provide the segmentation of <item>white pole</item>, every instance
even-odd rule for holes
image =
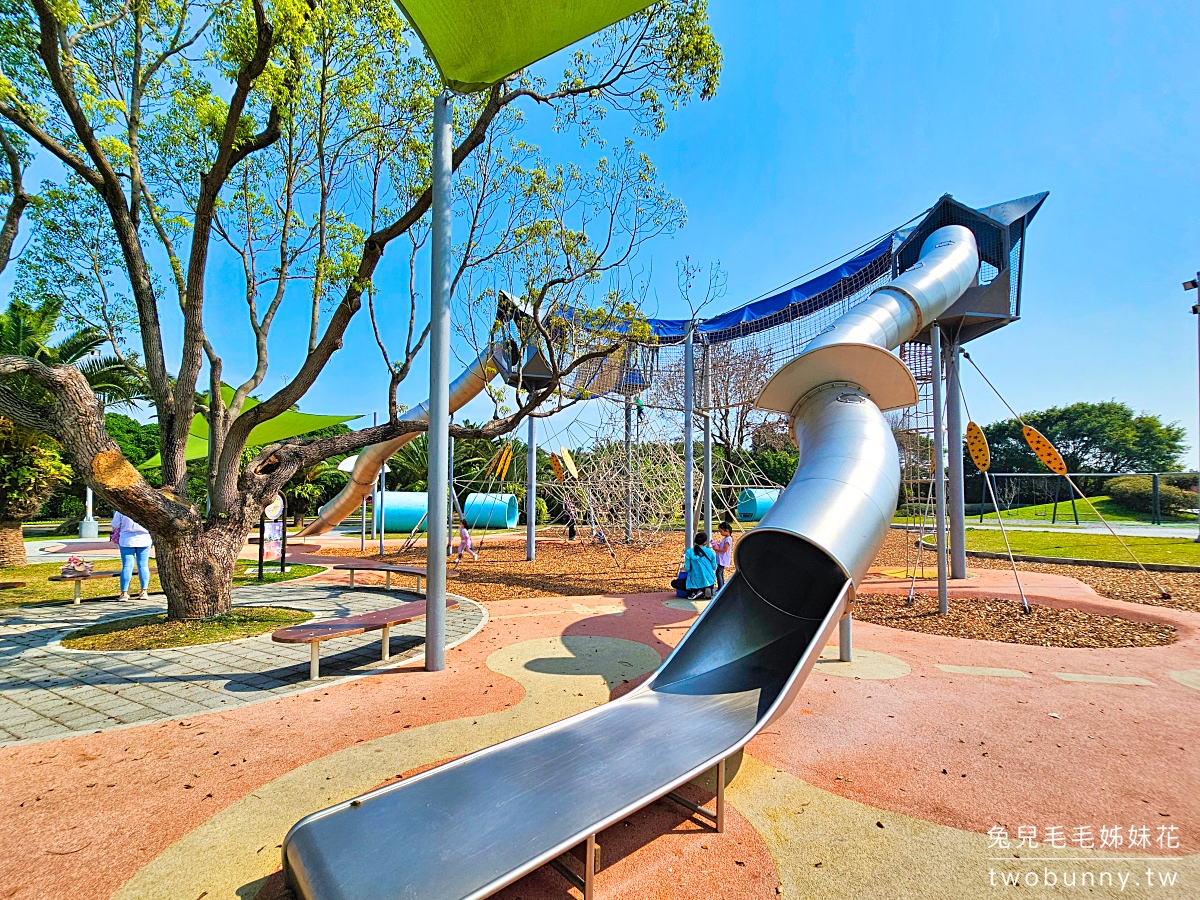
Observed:
[[[366,529],[367,501],[365,495],[362,499],[361,512],[361,521],[360,552],[365,552],[366,534]]]
[[[79,534],[81,538],[94,538],[98,537],[98,524],[94,517],[94,495],[91,487],[85,485],[85,516],[79,526]]]
[[[693,429],[694,407],[694,380],[695,372],[693,323],[689,323],[685,341],[684,402],[684,422],[683,427],[684,449],[684,504],[685,548],[690,547],[695,530],[695,517],[693,491],[694,473]]]
[[[449,379],[452,174],[453,133],[452,126],[452,102],[448,92],[443,92],[434,101],[432,177],[430,328],[430,386],[428,448],[428,495],[426,653],[425,669],[438,672],[445,668],[445,634],[447,506],[447,475],[449,463]]]
[[[950,579],[963,579],[967,578],[965,546],[965,499],[963,446],[962,394],[960,383],[960,359],[961,347],[957,340],[951,340],[946,350],[947,395],[946,400],[946,443],[949,460],[949,483],[947,493],[948,501],[950,565]]]
[[[533,561],[536,556],[536,504],[537,492],[536,457],[537,430],[535,417],[529,415],[527,423],[527,455],[526,466],[527,470],[526,525],[526,561]]]
[[[936,542],[937,552],[939,613],[948,614],[947,573],[945,471],[945,460],[942,359],[940,326],[935,322],[931,328],[933,414],[934,422],[934,486],[936,502]]]
[[[713,535],[713,486],[712,400],[711,348],[705,343],[702,358],[702,382],[705,411],[703,430],[704,505],[705,530],[711,539]]]
[[[385,462],[380,471],[378,489],[378,544],[380,559],[384,554],[384,545],[386,530],[386,523],[385,519],[386,507],[385,495],[387,466]]]

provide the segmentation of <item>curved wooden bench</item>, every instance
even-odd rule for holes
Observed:
[[[422,589],[422,579],[427,578],[427,571],[425,567],[389,564],[367,561],[357,563],[340,564],[333,567],[335,571],[346,571],[350,572],[349,585],[352,589],[355,585],[355,573],[361,571],[375,571],[385,573],[385,589],[391,589],[391,574],[403,574],[415,576],[416,580],[416,590],[419,594]],[[447,577],[456,577],[458,572],[447,570]]]
[[[395,625],[404,624],[425,616],[427,611],[427,601],[420,600],[364,614],[290,626],[273,632],[272,641],[283,643],[310,643],[310,679],[319,679],[319,646],[322,641],[361,634],[376,630],[382,630],[381,661],[390,659],[390,628]],[[457,598],[446,597],[446,608],[451,609],[457,605]]]

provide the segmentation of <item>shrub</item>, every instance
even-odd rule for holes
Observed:
[[[1107,484],[1107,492],[1114,502],[1128,509],[1152,514],[1154,508],[1153,483],[1151,476],[1121,476],[1110,480]],[[1160,478],[1159,497],[1159,508],[1162,515],[1175,515],[1194,507],[1196,503],[1196,494],[1166,483]]]

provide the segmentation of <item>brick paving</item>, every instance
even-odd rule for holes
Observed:
[[[380,632],[324,641],[321,646],[321,680],[308,681],[309,646],[272,643],[268,634],[232,642],[150,651],[93,652],[65,650],[58,642],[74,629],[124,616],[164,612],[161,596],[147,601],[97,601],[76,606],[56,604],[20,607],[0,620],[0,746],[189,715],[246,704],[403,663],[424,653],[424,619],[391,628],[391,660],[380,663]],[[234,590],[234,604],[283,606],[310,610],[318,620],[360,614],[418,597],[414,594],[316,584],[249,586]],[[457,608],[446,611],[447,644],[452,647],[473,633],[487,620],[482,605],[462,599]]]

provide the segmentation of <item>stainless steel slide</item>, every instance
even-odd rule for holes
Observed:
[[[772,377],[759,399],[760,406],[790,414],[801,460],[790,484],[760,524],[737,544],[737,571],[649,681],[618,700],[306,817],[293,827],[282,845],[285,876],[297,896],[311,900],[435,899],[483,898],[703,772],[733,753],[788,707],[852,600],[854,591],[884,539],[897,500],[900,472],[897,448],[882,410],[916,402],[912,373],[888,350],[911,338],[950,306],[975,281],[979,263],[975,239],[967,228],[950,225],[931,234],[916,265],[843,316]]]
[[[360,508],[361,501],[372,494],[385,461],[422,432],[412,432],[384,442],[366,447],[359,455],[350,476],[350,481],[340,492],[319,510],[318,517],[298,534],[297,539],[326,533]],[[455,412],[480,393],[495,376],[505,370],[508,363],[504,355],[504,343],[496,343],[484,350],[450,386],[450,411]],[[407,421],[425,421],[428,417],[428,400],[418,406],[406,411],[400,418]]]

